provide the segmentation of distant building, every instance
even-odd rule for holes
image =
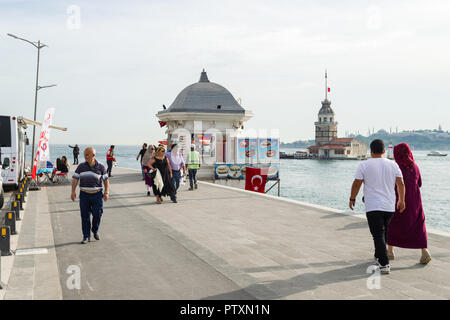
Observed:
[[[329,89],[327,86],[327,73],[325,73],[325,99],[322,103],[322,106],[318,114],[318,121],[315,122],[315,141],[316,145],[308,147],[310,155],[312,155],[322,159],[361,159],[366,158],[367,151],[367,147],[366,143],[358,141],[356,138],[337,138],[337,123],[334,112],[331,107],[331,101],[328,100],[327,96]]]

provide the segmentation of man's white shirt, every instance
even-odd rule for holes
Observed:
[[[397,177],[402,178],[402,173],[397,163],[394,161],[384,158],[371,158],[360,163],[355,174],[355,179],[364,180],[364,199],[366,212],[375,211],[379,211],[394,212],[396,204],[395,187]]]

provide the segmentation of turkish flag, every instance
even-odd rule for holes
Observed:
[[[258,168],[246,167],[245,176],[246,174],[246,179],[245,190],[248,190],[256,192],[264,193],[265,191],[265,185],[267,180],[268,168]]]
[[[167,122],[162,121],[158,121],[160,126],[160,127],[164,127],[167,123]]]
[[[330,88],[328,86],[328,92],[330,92]]]

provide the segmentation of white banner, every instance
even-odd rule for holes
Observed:
[[[52,124],[52,120],[55,109],[54,108],[50,108],[46,110],[44,120],[42,125],[40,137],[38,147],[38,154],[39,156],[38,161],[49,161],[50,159],[49,148],[49,140],[50,130],[49,126]]]
[[[55,110],[54,108],[50,108],[46,110],[44,120],[42,124],[41,132],[38,144],[38,147],[34,161],[32,173],[32,179],[36,181],[37,166],[38,158],[40,162],[46,161],[50,159],[49,150],[49,136],[50,126],[52,122],[53,114]]]

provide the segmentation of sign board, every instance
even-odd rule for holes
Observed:
[[[239,138],[237,139],[236,148],[236,162],[239,163],[243,163],[250,164],[257,163],[258,141],[258,139],[254,138]]]
[[[279,139],[264,138],[260,138],[259,140],[258,138],[258,162],[261,163],[279,162]]]
[[[183,156],[185,161],[187,161],[189,150],[190,152],[190,143],[191,145],[190,137],[185,134],[182,134],[178,136],[178,143],[179,151]]]
[[[256,165],[240,164],[215,164],[214,173],[215,179],[236,179],[240,180],[245,179],[245,171],[247,166],[255,167],[260,168],[269,168],[267,180],[277,180],[279,177],[279,163],[271,163],[269,164],[260,164]]]

